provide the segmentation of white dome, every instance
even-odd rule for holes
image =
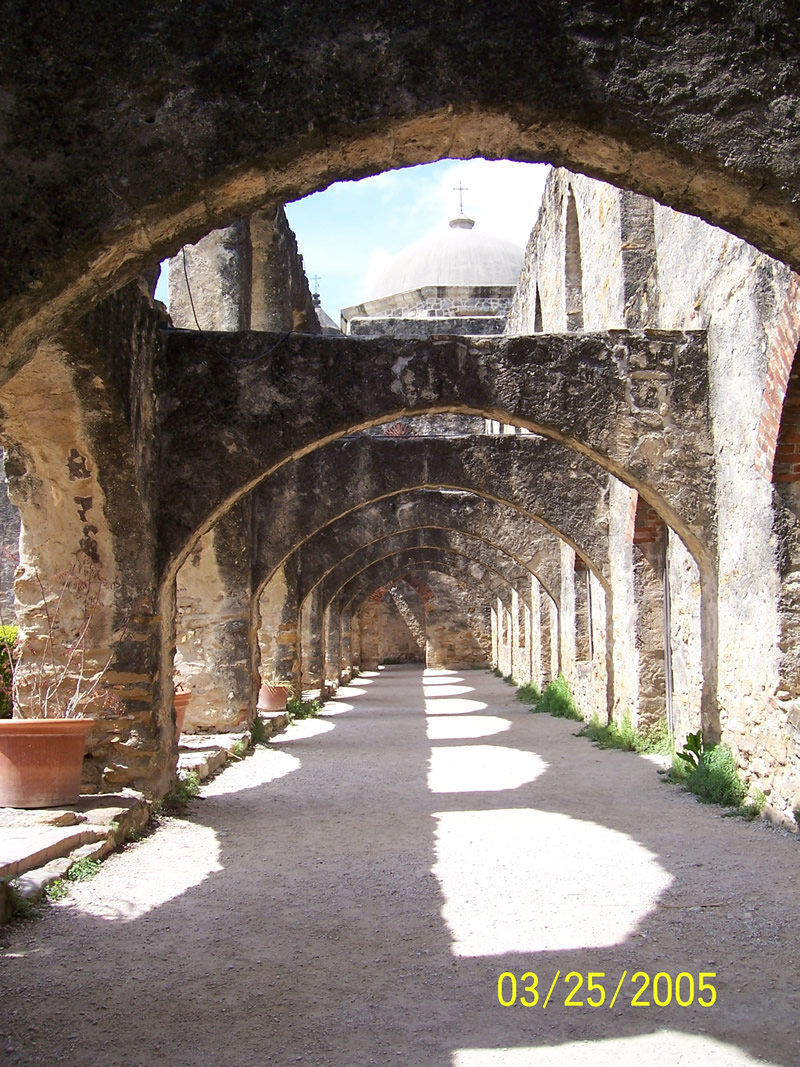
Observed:
[[[428,286],[517,286],[524,258],[524,250],[511,242],[473,230],[474,220],[462,216],[451,221],[448,228],[413,244],[395,256],[379,275],[372,286],[371,299],[387,297]]]

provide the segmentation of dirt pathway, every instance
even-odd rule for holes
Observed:
[[[8,930],[0,980],[1,1060],[10,1064],[62,1063],[79,1067],[293,1065],[306,1067],[590,1065],[799,1063],[797,947],[800,913],[797,890],[798,842],[792,835],[730,818],[659,782],[651,763],[628,754],[600,751],[574,735],[575,724],[527,713],[503,684],[484,672],[445,673],[395,666],[343,689],[324,719],[300,724],[208,785],[187,819],[171,819],[157,834],[107,861],[98,876],[35,921]],[[652,985],[633,1007],[636,971],[681,978],[680,1005],[655,1006]],[[501,972],[538,975],[538,1001],[519,984],[515,1006],[499,1005],[496,984]],[[577,977],[603,971],[605,992],[578,990],[583,1006],[564,1004]],[[698,973],[715,971],[716,1004],[698,1005]],[[668,979],[660,978],[657,998],[667,1000]],[[613,1008],[608,1007],[622,972],[627,972]]]

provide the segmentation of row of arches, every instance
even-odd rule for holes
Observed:
[[[493,659],[512,664],[524,630],[534,646],[534,603],[539,603],[540,649],[550,642],[549,670],[564,669],[588,702],[612,712],[679,703],[681,723],[702,724],[709,740],[728,735],[743,762],[774,791],[778,810],[790,812],[796,787],[793,666],[793,481],[771,483],[782,403],[798,338],[791,271],[733,238],[636,195],[644,192],[724,226],[792,264],[800,239],[786,70],[794,30],[730,10],[711,40],[699,7],[665,14],[659,43],[640,36],[636,12],[623,13],[611,41],[601,11],[560,9],[545,17],[519,9],[506,32],[478,8],[469,27],[448,27],[437,65],[418,77],[414,14],[334,12],[303,34],[303,56],[316,55],[301,91],[285,95],[297,65],[296,43],[270,48],[292,24],[292,7],[271,16],[262,36],[232,24],[199,58],[185,53],[195,36],[148,25],[153,67],[165,76],[147,90],[137,83],[128,38],[81,26],[78,55],[91,46],[106,92],[78,93],[63,114],[32,106],[13,127],[15,173],[0,218],[18,255],[5,283],[3,425],[9,486],[24,523],[17,596],[23,621],[34,636],[43,604],[38,589],[80,561],[101,571],[103,594],[94,621],[97,664],[114,649],[109,681],[125,707],[93,748],[95,787],[128,783],[163,791],[174,768],[171,654],[177,638],[176,585],[212,555],[228,659],[225,691],[251,694],[235,710],[251,716],[258,653],[257,605],[280,573],[287,588],[275,625],[336,647],[349,616],[331,567],[307,570],[315,552],[338,563],[382,539],[367,532],[340,553],[348,510],[321,512],[322,499],[349,501],[355,485],[368,487],[359,511],[403,493],[468,493],[497,507],[493,523],[468,549],[510,560],[489,590]],[[335,180],[440,157],[477,155],[560,162],[617,182],[623,192],[559,170],[551,184],[506,337],[399,342],[243,333],[213,335],[171,331],[141,271],[210,230]],[[470,415],[531,433],[412,443],[393,460],[385,443],[364,445],[362,431],[413,416],[447,412]],[[70,73],[74,44],[62,25],[62,40],[36,37],[52,61],[11,69],[9,99],[50,100],[54,78]],[[267,77],[221,85],[225,51],[259,40],[272,65]],[[446,553],[415,562],[457,567],[454,545],[407,544],[386,566],[407,574],[411,551]],[[546,80],[518,54],[522,31],[561,59]],[[670,91],[676,51],[693,105]],[[463,56],[492,47],[492,63],[463,64]],[[782,557],[774,559],[773,523],[779,511]],[[441,515],[414,530],[450,530]],[[43,144],[55,150],[49,168],[37,165]],[[341,57],[356,32],[358,63]],[[124,99],[125,122],[105,110]],[[787,427],[779,452],[782,465],[790,453]],[[331,678],[348,665],[330,654]],[[758,665],[746,678],[743,652]],[[96,131],[82,146],[77,129]],[[731,67],[732,41],[743,61]],[[704,115],[702,146],[694,122]]]

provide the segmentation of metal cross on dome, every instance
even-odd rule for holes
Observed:
[[[459,213],[462,217],[464,213],[463,206],[463,192],[468,191],[468,187],[464,187],[460,182],[458,187],[454,187],[454,191],[457,191],[459,194]]]

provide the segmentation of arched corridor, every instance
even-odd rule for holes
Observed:
[[[8,1064],[278,1065],[349,1067],[398,1063],[423,1067],[518,1067],[522,1064],[704,1064],[796,1063],[796,841],[783,831],[727,818],[658,780],[652,761],[625,753],[599,750],[574,735],[576,723],[529,713],[508,687],[485,671],[433,671],[404,665],[367,673],[325,706],[323,718],[300,722],[205,787],[186,818],[169,818],[156,835],[109,859],[94,881],[77,885],[70,899],[48,909],[41,921],[7,929],[2,975],[5,1056]],[[715,972],[716,1005],[630,1006],[633,973]],[[567,973],[605,972],[606,1006],[623,971],[628,974],[614,1008],[582,1006],[565,1007]],[[542,997],[561,972],[548,1007],[499,1006],[498,975],[537,973]]]

